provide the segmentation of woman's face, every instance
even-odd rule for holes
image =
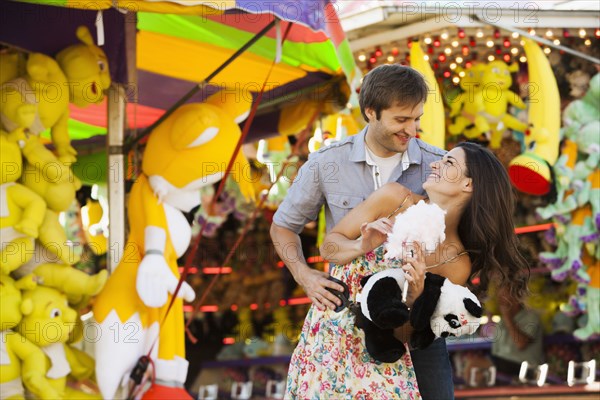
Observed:
[[[431,172],[422,186],[430,196],[434,193],[449,196],[453,196],[465,192],[470,192],[471,189],[465,190],[471,186],[471,178],[467,177],[466,154],[462,148],[458,147],[448,152],[441,160],[430,163]]]

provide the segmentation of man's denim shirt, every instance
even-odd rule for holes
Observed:
[[[308,160],[300,169],[284,200],[278,208],[272,220],[276,225],[287,228],[297,233],[301,232],[305,224],[317,219],[321,206],[325,204],[326,227],[328,231],[333,227],[351,210],[364,200],[374,191],[375,185],[372,168],[366,161],[365,135],[368,128],[365,127],[361,132],[341,142],[334,143],[310,155]],[[389,181],[397,181],[415,193],[424,195],[422,185],[431,170],[429,164],[442,157],[445,151],[425,143],[419,139],[410,139],[408,153],[410,164],[404,172],[401,164],[394,169]]]

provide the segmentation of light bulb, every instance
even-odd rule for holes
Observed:
[[[488,61],[492,62],[493,61],[495,60],[495,56],[491,55],[488,56]]]

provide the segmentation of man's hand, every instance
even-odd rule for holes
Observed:
[[[296,279],[303,289],[308,297],[319,310],[323,311],[327,308],[334,309],[339,305],[341,305],[341,300],[326,289],[329,288],[342,292],[344,290],[342,286],[327,279],[329,276],[327,273],[313,269],[307,266]]]

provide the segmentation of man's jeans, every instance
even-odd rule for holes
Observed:
[[[411,350],[410,352],[415,371],[420,392],[423,400],[450,400],[454,399],[454,390],[452,369],[444,338],[439,338],[434,341],[427,348],[419,350]]]

